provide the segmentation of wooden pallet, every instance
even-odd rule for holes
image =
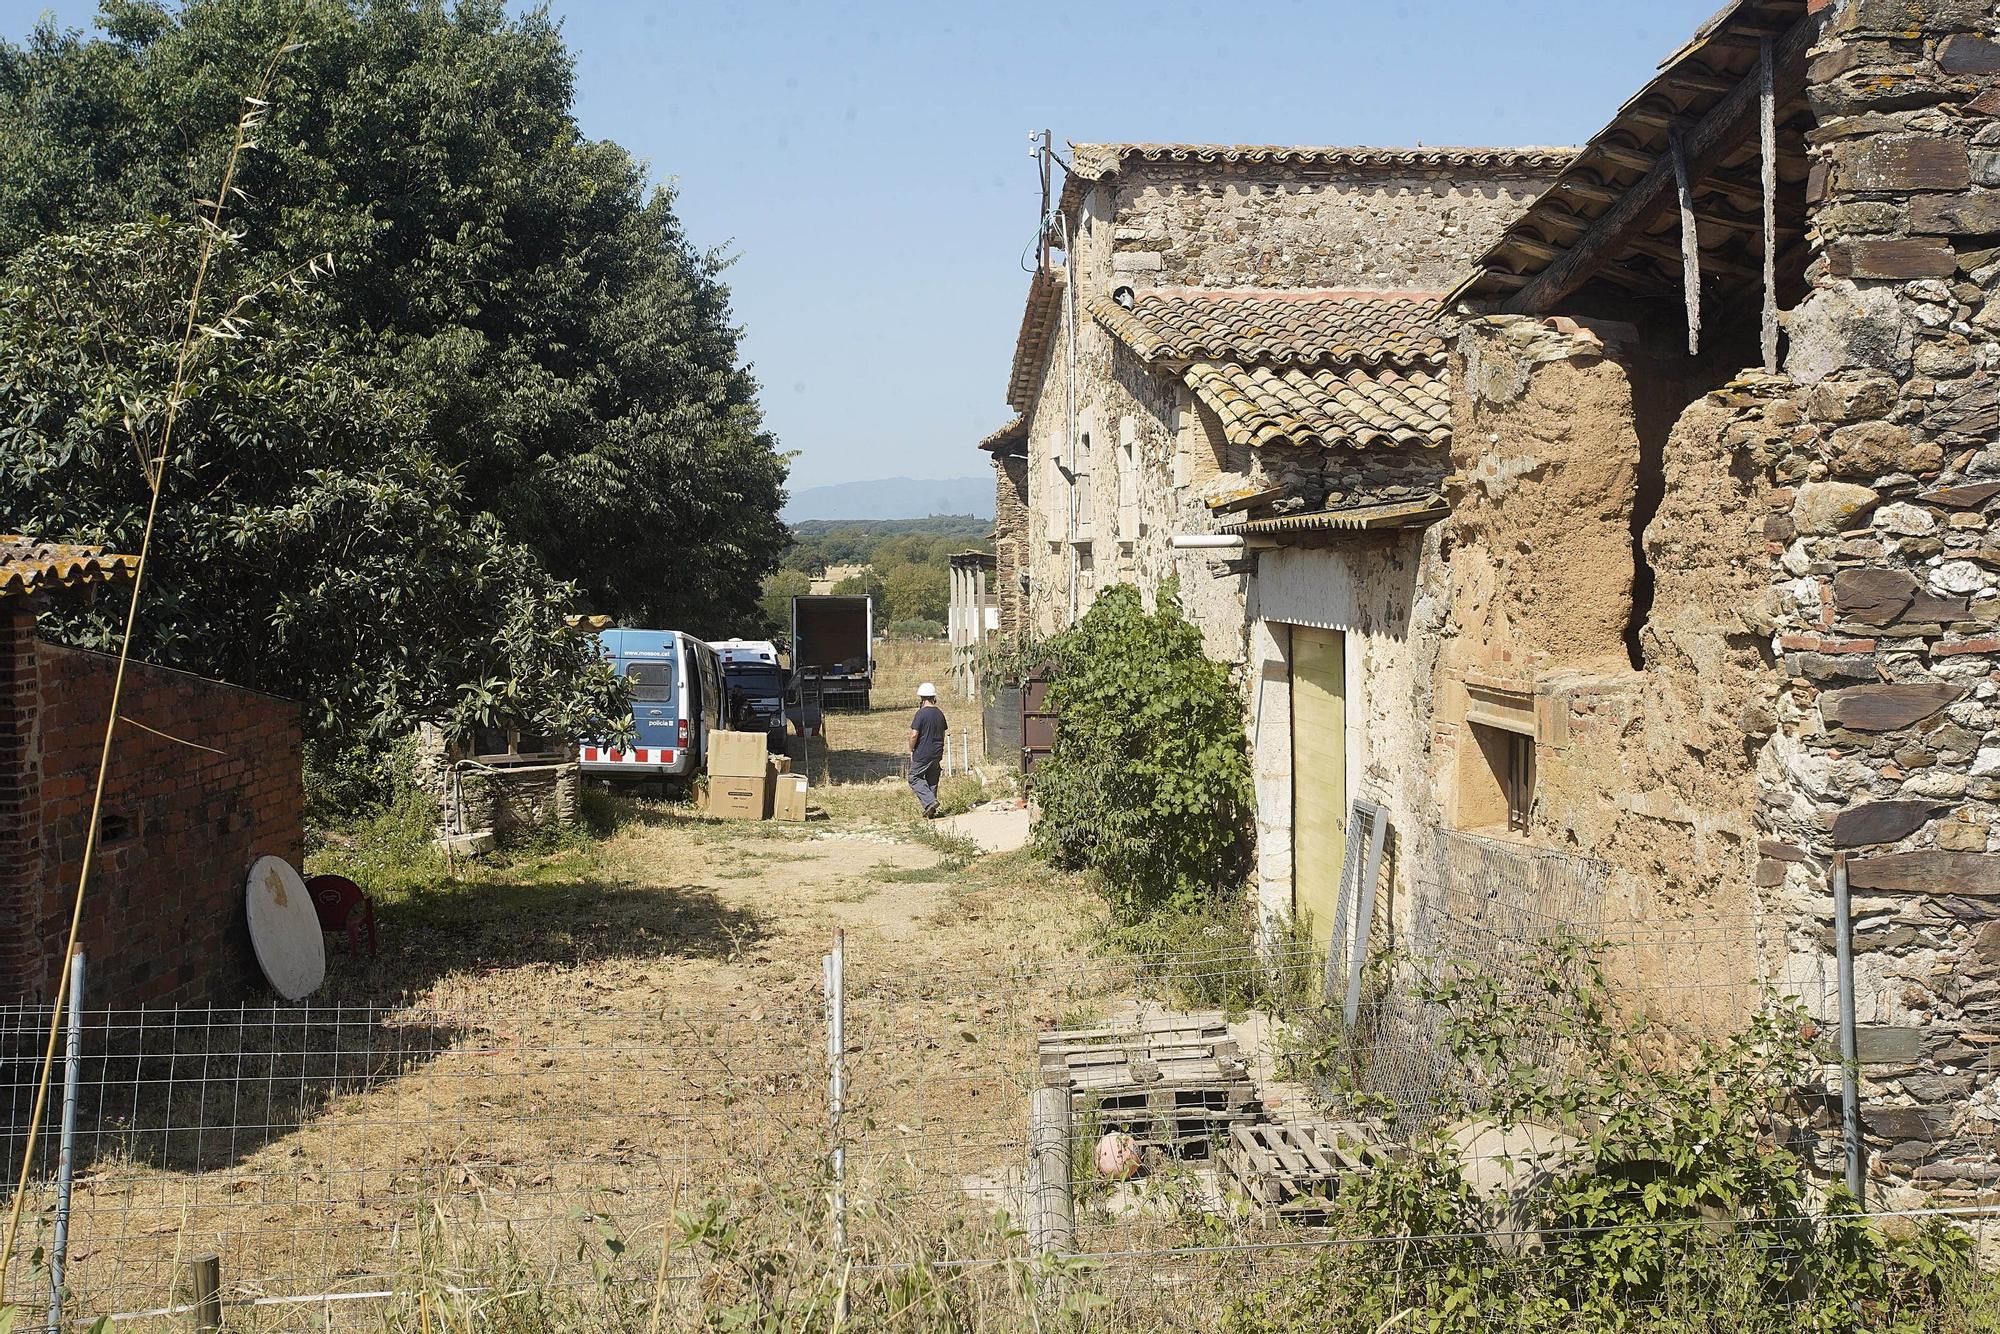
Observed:
[[[1262,1110],[1238,1045],[1219,1014],[1154,1017],[1131,1027],[1072,1030],[1043,1034],[1039,1046],[1042,1084],[1070,1089],[1080,1114],[1093,1114],[1102,1131],[1125,1131],[1143,1144],[1180,1150],[1221,1138],[1232,1124],[1257,1120]]]
[[[1217,1154],[1224,1177],[1264,1212],[1266,1218],[1310,1225],[1323,1222],[1343,1176],[1369,1171],[1359,1148],[1369,1139],[1364,1128],[1350,1123],[1302,1122],[1232,1125],[1228,1142]]]

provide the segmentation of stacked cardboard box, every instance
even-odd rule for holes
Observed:
[[[757,820],[769,818],[771,809],[772,778],[764,733],[716,730],[709,733],[707,762],[708,776],[708,811],[712,815],[728,819]]]
[[[765,734],[717,730],[709,733],[708,766],[708,812],[721,818],[752,820],[770,819],[805,820],[805,776],[791,774],[789,757],[767,755]]]
[[[773,801],[773,814],[775,819],[786,821],[804,821],[807,817],[807,780],[804,775],[784,773],[777,778]]]

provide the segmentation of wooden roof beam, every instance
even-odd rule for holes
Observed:
[[[1623,194],[1573,247],[1502,304],[1502,310],[1512,313],[1544,313],[1626,247],[1676,194],[1673,163],[1665,156],[1655,161],[1643,179]],[[1751,76],[1740,82],[1702,117],[1685,137],[1689,176],[1699,181],[1756,129],[1759,97],[1758,80]],[[1775,92],[1781,104],[1799,93],[1805,82],[1806,56],[1817,36],[1827,11],[1801,17],[1775,45],[1773,56]]]

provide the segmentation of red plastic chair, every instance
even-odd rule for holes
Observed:
[[[311,897],[323,932],[344,932],[347,938],[349,958],[359,957],[361,934],[365,927],[369,957],[377,953],[376,930],[372,898],[350,879],[338,875],[324,874],[311,877],[305,882]]]

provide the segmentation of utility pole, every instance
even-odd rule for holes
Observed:
[[[1045,272],[1049,269],[1051,196],[1053,151],[1051,131],[1045,128],[1040,134],[1034,153],[1038,160],[1041,191],[1041,206],[1038,223],[1039,246],[1038,251],[1038,272]]]

